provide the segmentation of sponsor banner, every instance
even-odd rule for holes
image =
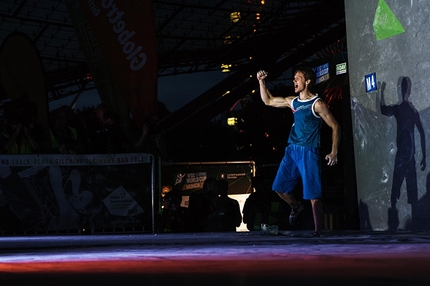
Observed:
[[[74,26],[81,47],[99,95],[101,101],[109,106],[115,112],[119,114],[122,127],[126,130],[128,129],[129,110],[126,101],[121,95],[120,89],[113,75],[103,52],[98,41],[97,40],[84,14],[80,5],[79,0],[66,0],[65,2]]]
[[[120,216],[138,215],[144,212],[143,208],[141,207],[125,188],[122,185],[117,188],[103,200],[103,201],[110,213],[110,214]]]
[[[330,78],[329,73],[329,63],[326,63],[322,65],[316,67],[315,73],[316,79],[316,84],[326,81]]]
[[[255,171],[255,166],[253,161],[239,161],[237,162],[209,162],[191,163],[163,163],[161,170],[161,181],[162,185],[168,185],[172,187],[172,189],[180,190],[184,196],[187,196],[194,192],[202,189],[204,181],[208,178],[225,179],[229,182],[229,194],[249,194],[252,192],[251,179]]]
[[[55,231],[89,229],[100,230],[124,229],[128,227],[139,230],[152,231],[152,192],[151,188],[152,168],[152,155],[139,153],[132,154],[102,155],[30,155],[3,155],[0,160],[0,203],[3,208],[3,213],[7,212],[8,220],[3,220],[0,226],[0,231]]]
[[[65,154],[53,154],[55,155],[47,154],[29,154],[17,156],[18,155],[2,155],[0,158],[0,166],[41,166],[54,165],[65,166],[94,165],[121,165],[140,164],[151,163],[152,155],[144,153],[122,153],[120,154],[87,155]]]
[[[329,65],[330,64],[326,63],[325,64],[317,66],[315,70],[315,74],[316,78],[322,77],[323,76],[329,73]]]
[[[186,191],[199,189],[203,188],[203,184],[207,177],[207,172],[201,172],[193,173],[195,172],[191,172],[189,173],[178,173],[176,174],[175,185],[179,185],[178,184],[182,185],[182,191]]]
[[[156,90],[157,86],[157,75],[158,71],[157,62],[155,20],[152,1],[131,0],[127,1],[111,0],[96,0],[92,1],[80,0],[79,1],[97,40],[108,62],[112,72],[119,86],[122,95],[125,99],[132,115],[138,126],[142,126],[147,115],[156,114],[157,98]]]
[[[37,120],[45,126],[48,126],[48,106],[43,67],[38,53],[33,43],[29,37],[21,33],[16,32],[9,35],[3,42],[0,52],[0,81],[1,89],[6,95],[1,97],[8,97],[12,100],[26,100],[34,102],[37,107]]]

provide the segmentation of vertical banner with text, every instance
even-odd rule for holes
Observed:
[[[94,33],[85,16],[80,5],[79,0],[65,0],[67,8],[75,29],[77,37],[84,55],[99,95],[101,101],[109,106],[115,112],[119,114],[122,127],[126,130],[128,129],[129,110],[125,99],[121,96],[121,92],[117,83],[110,69],[109,65],[101,48],[95,37]]]
[[[131,0],[127,1],[111,0],[101,0],[91,1],[79,0],[83,11],[105,56],[107,61],[118,84],[122,95],[125,99],[132,115],[138,126],[142,126],[147,115],[156,113],[157,99],[156,89],[157,85],[157,75],[158,71],[157,62],[155,20],[152,1]]]

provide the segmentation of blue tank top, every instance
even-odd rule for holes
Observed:
[[[320,137],[321,117],[316,114],[314,110],[314,106],[317,101],[321,99],[317,95],[312,98],[307,100],[300,100],[298,96],[292,100],[291,104],[291,108],[294,116],[294,123],[292,127],[288,141],[290,143],[306,147],[320,147]]]

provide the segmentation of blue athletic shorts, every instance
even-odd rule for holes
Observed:
[[[308,200],[317,199],[322,199],[321,169],[320,162],[319,148],[305,147],[293,144],[290,144],[285,150],[285,154],[281,162],[276,176],[273,183],[272,188],[275,191],[281,193],[291,193],[301,177],[303,185],[303,198]]]

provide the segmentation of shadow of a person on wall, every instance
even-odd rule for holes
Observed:
[[[369,212],[368,205],[361,200],[360,199],[358,209],[359,207],[360,221],[360,230],[374,230],[370,221],[370,217]]]
[[[428,173],[426,177],[426,193],[420,197],[417,203],[416,207],[413,208],[413,215],[412,220],[408,223],[410,223],[409,228],[416,231],[430,231],[430,215],[429,211],[430,201],[430,173]]]
[[[422,159],[420,163],[422,172],[426,167],[426,153],[425,136],[419,113],[409,100],[411,89],[411,82],[409,78],[401,76],[398,80],[397,89],[399,97],[399,103],[389,106],[385,104],[384,94],[385,82],[381,84],[381,95],[380,106],[382,115],[392,116],[396,119],[397,129],[396,141],[397,151],[395,158],[391,195],[391,206],[388,211],[388,224],[389,230],[397,230],[399,223],[398,212],[396,205],[400,197],[400,192],[403,181],[406,181],[407,197],[407,202],[411,205],[412,211],[412,220],[418,204],[418,192],[415,153],[415,139],[414,133],[416,127],[419,133],[422,152]]]

